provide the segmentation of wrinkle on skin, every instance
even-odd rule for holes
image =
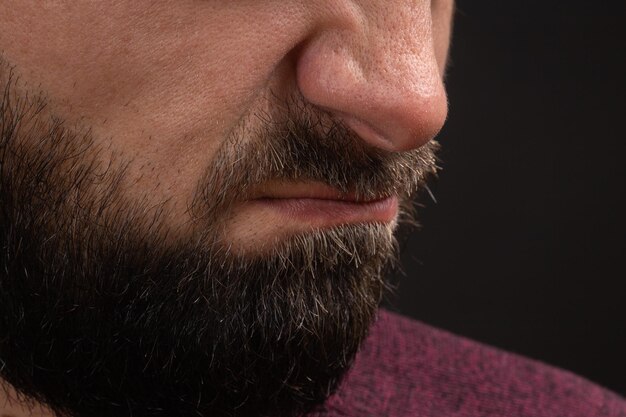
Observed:
[[[83,13],[77,17],[74,2],[56,2],[54,7],[31,10],[28,3],[23,3],[23,12],[12,5],[4,7],[14,14],[14,26],[3,25],[0,45],[22,45],[22,38],[31,40],[23,50],[16,53],[5,47],[5,54],[32,84],[45,86],[56,113],[71,123],[89,124],[97,136],[136,161],[133,175],[141,188],[155,188],[156,183],[162,184],[154,191],[162,195],[177,190],[182,198],[191,196],[190,179],[200,176],[200,168],[206,166],[221,138],[234,126],[243,108],[250,108],[251,102],[270,76],[270,72],[293,45],[297,36],[293,30],[282,31],[285,24],[266,25],[271,12],[256,5],[229,2],[227,7],[210,2],[201,7],[188,2],[173,7],[167,2],[152,2],[150,8],[141,2],[118,2],[106,5],[95,2],[82,5]],[[158,180],[146,185],[141,166],[155,170]],[[20,28],[39,28],[34,34],[20,33]],[[274,14],[270,21],[290,21]],[[32,42],[38,35],[45,36],[45,42]],[[258,45],[260,39],[267,39],[264,45]]]

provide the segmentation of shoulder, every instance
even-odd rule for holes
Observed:
[[[619,396],[569,372],[526,358],[475,342],[386,311],[381,311],[351,370],[342,383],[337,393],[330,398],[321,416],[358,416],[413,417],[417,416],[446,417],[626,417],[626,400]]]

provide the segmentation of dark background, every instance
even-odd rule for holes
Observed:
[[[543,1],[459,0],[447,85],[450,104],[449,120],[440,137],[443,146],[440,178],[431,185],[438,204],[422,199],[427,206],[420,211],[423,229],[409,238],[403,252],[404,276],[392,305],[402,313],[463,335],[573,371],[622,394],[626,394],[626,205],[625,201],[626,157],[624,69],[626,15],[622,1]]]

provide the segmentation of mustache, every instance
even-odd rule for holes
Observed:
[[[250,123],[251,118],[243,120],[228,136],[217,152],[212,163],[200,181],[190,208],[192,215],[199,217],[226,211],[227,207],[237,201],[246,200],[254,187],[271,181],[294,182],[320,182],[359,199],[373,200],[394,195],[407,199],[425,185],[428,178],[435,175],[438,169],[436,153],[440,146],[434,139],[419,148],[403,152],[391,152],[369,146],[345,125],[328,114],[301,100],[292,100],[281,108],[285,115],[280,118],[258,113],[253,115],[257,123]]]

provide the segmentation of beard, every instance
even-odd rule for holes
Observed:
[[[40,97],[16,93],[13,73],[0,64],[0,80],[5,92],[0,107],[0,267],[0,376],[26,400],[43,403],[59,416],[296,416],[318,407],[336,388],[352,362],[374,319],[386,286],[384,276],[396,256],[395,224],[351,224],[288,235],[259,251],[234,249],[225,227],[237,203],[245,200],[253,188],[268,181],[319,181],[347,193],[370,199],[397,194],[402,199],[401,222],[410,220],[410,197],[435,170],[434,142],[409,153],[390,153],[368,147],[333,118],[295,98],[279,106],[282,115],[255,114],[239,125],[223,142],[189,202],[187,233],[168,229],[166,204],[151,205],[142,197],[130,197],[124,187],[128,162],[112,160],[104,162],[91,134],[67,127],[60,119],[46,116],[46,102]]]

